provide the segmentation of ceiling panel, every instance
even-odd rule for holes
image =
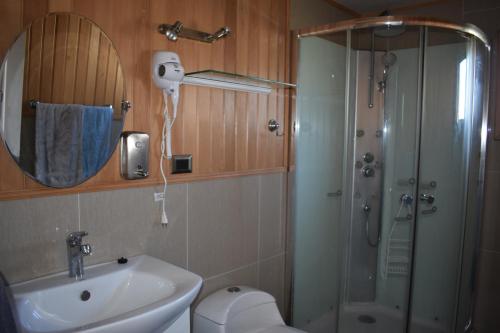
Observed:
[[[424,2],[426,2],[422,0],[335,0],[336,2],[345,6],[355,11],[363,13],[364,12],[379,11],[381,12],[387,9],[401,6],[412,5]]]

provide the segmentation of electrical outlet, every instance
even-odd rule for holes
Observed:
[[[158,192],[160,193],[154,193],[154,201],[157,202],[162,201],[164,198],[164,193],[162,192]]]

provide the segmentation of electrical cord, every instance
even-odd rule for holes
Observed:
[[[165,159],[172,159],[171,138],[171,130],[175,121],[177,115],[178,93],[178,89],[172,93],[173,115],[171,120],[168,109],[168,98],[169,94],[166,88],[163,92],[163,110],[162,114],[163,118],[162,135],[161,146],[160,169],[161,174],[164,182],[163,193],[162,209],[161,224],[168,224],[168,218],[166,212],[167,191],[167,187],[168,183],[164,168],[164,163]]]

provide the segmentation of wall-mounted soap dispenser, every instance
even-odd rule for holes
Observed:
[[[126,179],[139,179],[147,177],[149,174],[149,170],[148,166],[149,162],[149,135],[142,132],[134,132],[131,131],[127,132],[123,132],[120,141],[121,165],[121,176]]]

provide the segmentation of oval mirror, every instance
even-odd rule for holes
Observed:
[[[106,163],[112,154],[119,140],[127,110],[125,80],[117,52],[110,40],[98,26],[84,17],[67,13],[53,13],[34,21],[17,39],[8,51],[0,69],[0,134],[10,154],[25,173],[44,185],[61,188],[78,185],[96,174]]]

